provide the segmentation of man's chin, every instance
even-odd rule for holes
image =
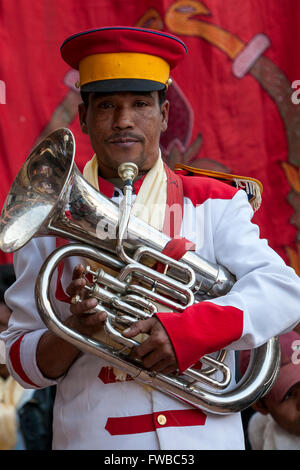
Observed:
[[[130,156],[130,155],[126,158],[124,158],[117,161],[114,166],[115,169],[119,169],[118,168],[121,164],[129,162],[134,163],[138,166],[138,167],[140,171],[143,167],[144,161],[138,158],[134,158],[134,156]]]
[[[132,152],[124,152],[115,154],[110,157],[102,158],[99,163],[101,173],[105,176],[107,173],[106,169],[113,171],[114,175],[118,177],[118,169],[120,165],[124,163],[129,162],[135,163],[138,167],[140,172],[146,170],[144,167],[145,163],[145,159],[143,154],[136,155]]]

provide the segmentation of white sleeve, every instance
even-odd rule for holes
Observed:
[[[5,350],[5,344],[3,340],[0,340],[0,364],[5,364],[6,360],[5,362],[5,355],[6,357]]]
[[[232,306],[243,311],[243,332],[241,338],[230,345],[230,349],[245,349],[259,346],[272,337],[290,330],[294,328],[300,320],[300,280],[293,268],[287,266],[279,255],[270,248],[266,240],[259,237],[259,227],[251,222],[253,212],[244,191],[238,191],[227,207],[216,228],[214,243],[217,262],[223,265],[236,276],[237,281],[230,292],[226,295],[213,300],[214,304],[222,306]]]
[[[32,240],[23,248],[14,254],[14,265],[17,281],[6,291],[5,300],[8,307],[13,311],[9,321],[8,329],[1,334],[1,339],[5,342],[6,348],[6,364],[11,375],[25,388],[40,388],[49,386],[57,383],[57,381],[51,380],[42,375],[37,365],[36,358],[36,349],[41,336],[48,330],[39,315],[37,311],[34,294],[35,282],[41,266],[44,260],[55,248],[55,237],[46,237]]]
[[[300,320],[300,280],[292,268],[286,266],[282,259],[269,247],[267,241],[259,238],[259,231],[257,226],[251,222],[253,211],[243,190],[238,191],[231,200],[214,201],[210,211],[211,217],[206,230],[208,234],[207,240],[211,250],[211,256],[216,263],[225,267],[236,276],[236,281],[230,292],[218,298],[197,302],[187,308],[182,312],[159,312],[155,314],[160,320],[168,334],[176,355],[178,366],[180,373],[197,362],[201,356],[221,349],[238,350],[255,348],[265,343],[271,338],[294,328]]]

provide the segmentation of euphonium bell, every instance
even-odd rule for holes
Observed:
[[[208,262],[193,252],[187,252],[179,262],[166,257],[161,253],[171,238],[130,214],[131,197],[130,181],[134,179],[135,170],[131,164],[120,170],[126,182],[125,203],[121,214],[117,205],[94,189],[83,177],[74,163],[75,145],[73,134],[67,129],[59,129],[50,135],[32,151],[14,181],[4,204],[0,221],[0,248],[6,252],[13,252],[21,248],[33,237],[50,236],[65,238],[73,242],[54,251],[44,263],[37,278],[35,292],[38,311],[46,326],[56,334],[85,352],[95,354],[139,381],[203,410],[223,414],[239,411],[249,406],[270,389],[278,373],[280,361],[279,343],[276,337],[252,351],[250,363],[244,377],[232,388],[226,390],[232,379],[230,371],[224,363],[225,351],[217,352],[217,357],[205,356],[200,359],[206,366],[200,372],[190,368],[181,376],[150,373],[123,351],[138,344],[133,340],[126,339],[122,334],[122,330],[136,320],[150,317],[157,309],[156,305],[162,303],[180,312],[195,302],[225,294],[230,290],[236,279],[224,268]],[[95,280],[90,292],[100,300],[97,309],[107,312],[106,333],[122,346],[117,350],[97,339],[85,336],[63,324],[53,309],[50,293],[50,285],[53,274],[60,262],[70,256],[78,256],[95,261],[117,272],[118,276],[112,276],[101,269],[96,272],[87,268]],[[143,262],[144,257],[166,265],[167,274],[160,274]],[[222,379],[215,380],[216,371]]]

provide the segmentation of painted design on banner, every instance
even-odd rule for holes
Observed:
[[[184,38],[190,36],[204,40],[224,53],[232,62],[232,72],[234,79],[239,80],[250,74],[275,103],[284,125],[288,150],[287,161],[282,162],[282,169],[291,188],[287,199],[294,211],[290,222],[298,231],[294,246],[286,246],[285,249],[291,265],[300,276],[300,131],[300,107],[297,99],[298,95],[294,90],[297,85],[291,83],[282,71],[263,53],[272,46],[269,38],[263,33],[255,35],[247,44],[234,34],[217,25],[205,21],[205,16],[213,18],[213,13],[206,7],[204,3],[196,0],[180,0],[174,2],[165,13],[163,18],[155,8],[149,8],[138,20],[134,26],[166,31]],[[168,129],[161,138],[161,144],[164,158],[172,169],[177,162],[187,164],[200,168],[226,172],[234,171],[215,160],[203,158],[197,158],[203,142],[203,136],[199,132],[193,142],[190,142],[194,123],[194,115],[192,106],[174,79],[173,83],[168,92],[168,98],[172,104],[171,109]],[[69,90],[65,98],[55,110],[50,121],[38,139],[39,142],[54,129],[63,126],[67,127],[76,118],[78,105],[81,101],[80,96],[75,84],[78,79],[78,71],[70,70],[63,79]]]

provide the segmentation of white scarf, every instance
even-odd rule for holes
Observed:
[[[159,151],[159,155],[157,160],[153,167],[148,171],[141,187],[138,193],[132,208],[132,215],[136,216],[155,228],[162,231],[164,221],[166,200],[167,198],[167,177],[165,172],[160,150]],[[96,153],[91,160],[86,164],[83,171],[83,175],[87,181],[99,191],[101,192],[101,188],[99,188],[98,175],[98,162]]]

